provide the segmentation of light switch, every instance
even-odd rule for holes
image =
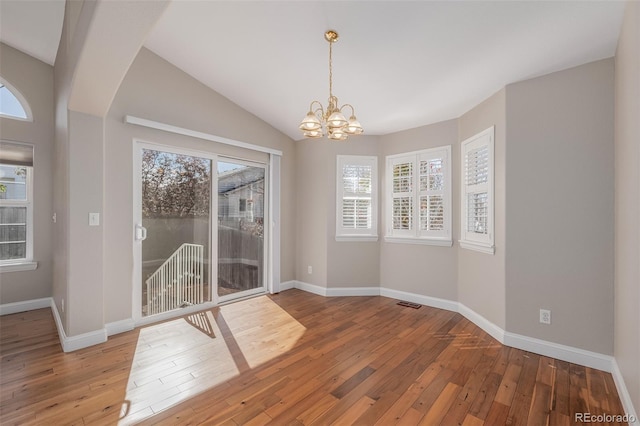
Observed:
[[[89,226],[99,226],[100,224],[100,214],[98,213],[89,213]]]

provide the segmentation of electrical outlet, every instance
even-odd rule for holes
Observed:
[[[312,272],[312,267],[310,264],[308,267],[308,274],[310,274],[311,276]]]
[[[540,323],[550,325],[551,323],[551,310],[541,309],[540,310],[539,316],[540,315],[539,321]]]

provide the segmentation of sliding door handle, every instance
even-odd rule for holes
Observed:
[[[140,225],[136,225],[135,228],[135,239],[138,241],[144,241],[147,237],[147,230],[144,226]]]

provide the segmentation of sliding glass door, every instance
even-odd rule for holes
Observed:
[[[265,191],[266,165],[228,158],[219,158],[215,155],[140,142],[137,146],[137,205],[135,237],[136,241],[136,275],[140,277],[134,295],[134,305],[140,314],[135,317],[142,318],[197,305],[227,301],[266,291],[265,211],[268,205]]]
[[[155,149],[142,149],[141,179],[142,207],[141,225],[138,230],[142,245],[142,299],[142,316],[152,315],[188,306],[200,304],[211,299],[210,269],[211,245],[210,241],[212,217],[211,213],[212,159]]]
[[[264,236],[265,212],[265,167],[235,160],[221,159],[217,162],[218,202],[218,232],[217,287],[219,298],[223,301],[265,291],[265,240]]]

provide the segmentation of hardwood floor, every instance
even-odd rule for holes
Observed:
[[[395,300],[382,297],[356,297],[322,298],[295,289],[271,296],[262,296],[113,336],[106,343],[68,354],[62,353],[50,309],[45,309],[0,317],[0,425],[21,424],[125,424],[324,425],[333,424],[392,425],[565,425],[574,424],[574,413],[624,414],[610,374],[503,346],[459,314],[427,307],[416,309],[398,306]]]

